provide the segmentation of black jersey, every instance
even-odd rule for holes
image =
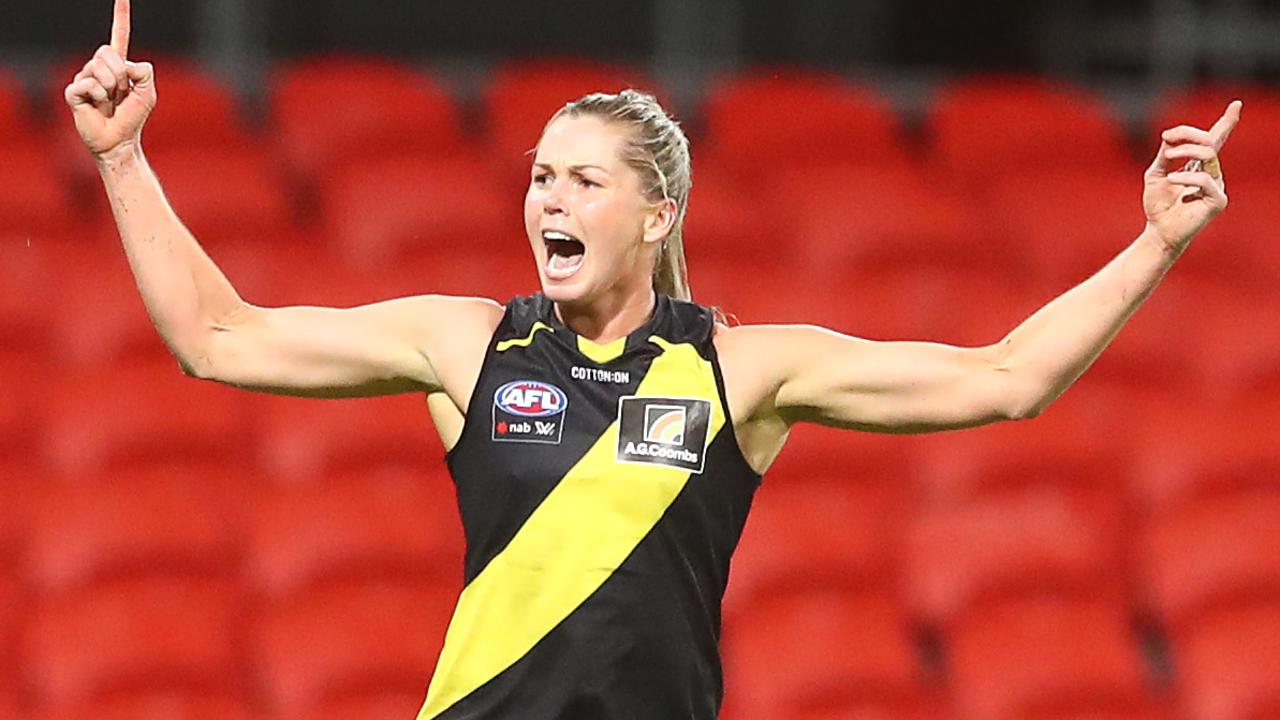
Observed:
[[[489,346],[459,441],[448,457],[466,534],[465,583],[419,720],[713,720],[724,693],[719,656],[720,606],[734,549],[760,479],[743,458],[734,435],[712,338],[715,318],[709,309],[659,294],[652,318],[627,337],[603,346],[578,336],[557,319],[552,302],[541,294],[512,300]]]

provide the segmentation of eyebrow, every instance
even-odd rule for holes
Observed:
[[[606,175],[610,174],[608,170],[601,166],[590,164],[581,164],[577,165],[573,165],[568,168],[571,172],[580,172],[581,170],[590,168],[598,170],[605,173]],[[549,170],[553,169],[551,165],[546,163],[539,163],[535,162],[533,167],[544,168]]]

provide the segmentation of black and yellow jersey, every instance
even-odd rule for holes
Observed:
[[[603,346],[576,335],[557,318],[551,301],[541,294],[513,299],[490,343],[459,441],[448,457],[466,536],[465,581],[419,720],[713,720],[724,693],[719,657],[720,607],[731,559],[760,479],[743,458],[734,435],[712,337],[715,317],[709,309],[659,294],[651,319],[629,336]]]

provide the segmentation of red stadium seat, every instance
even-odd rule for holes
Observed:
[[[1149,145],[1153,156],[1163,130],[1180,125],[1190,125],[1207,129],[1220,117],[1231,100],[1242,99],[1245,103],[1240,124],[1233,132],[1223,151],[1223,167],[1229,184],[1239,181],[1271,182],[1280,159],[1280,94],[1274,86],[1259,84],[1250,86],[1209,85],[1174,89],[1161,98],[1151,112],[1149,130],[1151,136]]]
[[[269,706],[281,717],[293,717],[348,698],[419,693],[423,698],[443,641],[445,630],[460,588],[460,577],[457,586],[438,582],[352,585],[302,597],[296,603],[269,611],[259,618],[256,633],[257,681],[263,686]]]
[[[500,65],[492,71],[492,81],[485,98],[488,133],[487,145],[494,164],[515,187],[528,184],[532,156],[525,154],[538,144],[545,124],[559,108],[589,93],[618,91],[629,87],[657,94],[660,99],[666,94],[646,76],[635,70],[591,61],[562,58],[513,61]]]
[[[1185,720],[1258,720],[1280,717],[1280,643],[1275,641],[1280,635],[1280,606],[1273,600],[1257,607],[1230,610],[1213,619],[1204,621],[1189,629],[1189,636],[1174,647],[1179,700]]]
[[[1135,440],[1136,472],[1134,478],[1135,489],[1146,507],[1156,510],[1189,506],[1238,493],[1274,493],[1280,490],[1280,440],[1274,430],[1274,420],[1280,410],[1279,394],[1268,398],[1258,395],[1243,398],[1236,403],[1201,410],[1187,417],[1178,418],[1166,413],[1162,420],[1158,414],[1145,423],[1148,427]],[[1182,400],[1170,399],[1165,402],[1170,406],[1185,404]]]
[[[709,147],[699,157],[699,163],[708,159],[733,171],[745,181],[765,176],[787,166],[809,167],[830,164],[848,165],[879,173],[886,166],[905,166],[910,162],[902,129],[888,98],[870,86],[847,83],[837,76],[804,70],[781,68],[760,68],[718,79],[707,92],[704,110]]]
[[[420,394],[397,397],[349,399],[334,401],[281,397],[264,398],[257,404],[261,458],[259,463],[275,477],[285,480],[310,479],[330,472],[378,466],[396,466],[422,471],[439,464],[444,451],[431,424],[426,403]]]
[[[236,571],[239,547],[234,508],[242,502],[244,478],[217,465],[174,464],[89,477],[75,484],[55,483],[42,488],[32,514],[30,545],[26,558],[29,578],[42,587],[61,591],[107,580],[158,575],[204,577],[228,576]]]
[[[390,60],[368,57],[327,56],[297,62],[275,70],[270,80],[271,123],[289,169],[307,178],[317,178],[329,168],[407,152],[427,153],[436,156],[451,154],[465,144],[458,109],[449,93],[429,75]],[[341,112],[322,100],[339,96],[343,98]]]
[[[64,233],[76,227],[79,217],[66,188],[67,184],[55,165],[49,162],[47,149],[37,144],[16,143],[5,148],[5,172],[7,177],[22,180],[7,183],[5,192],[0,195],[0,236],[12,237],[12,242],[24,242],[30,238],[53,233]]]
[[[740,607],[746,617],[754,616],[757,599],[780,590],[799,588],[831,588],[853,590],[886,586],[894,581],[902,542],[900,532],[906,497],[902,487],[889,481],[863,484],[854,479],[830,475],[783,477],[774,475],[761,488],[735,557],[731,584],[734,598],[729,609]]]
[[[1179,272],[1217,280],[1236,288],[1251,288],[1265,293],[1272,290],[1280,279],[1280,249],[1271,239],[1275,229],[1280,223],[1280,208],[1272,201],[1273,181],[1270,176],[1237,179],[1228,159],[1224,172],[1228,181],[1229,208],[1215,219],[1193,242],[1190,248],[1179,262]],[[1236,139],[1233,133],[1231,144]]]
[[[1077,502],[1093,499],[1098,503],[1089,505],[1092,512],[1105,511],[1108,501],[1121,502],[1132,465],[1129,448],[1110,435],[1106,405],[1099,406],[1085,380],[1048,408],[1042,416],[1025,422],[1004,423],[931,437],[921,446],[918,458],[929,494],[940,503],[1039,489],[1062,492]]]
[[[0,469],[8,463],[25,464],[32,462],[31,449],[41,437],[42,428],[39,422],[38,408],[41,401],[37,389],[40,382],[48,381],[47,363],[32,353],[0,351],[0,386],[6,388],[4,401],[0,403]]]
[[[149,152],[149,157],[164,186],[166,195],[179,217],[205,248],[239,241],[257,246],[281,242],[292,234],[292,209],[287,189],[266,155],[254,148],[231,145],[214,152],[202,149]]]
[[[769,262],[780,272],[786,271],[789,261],[795,258],[794,250],[795,237],[781,237],[774,231],[778,221],[774,214],[767,210],[757,186],[734,181],[727,170],[713,164],[709,166],[699,160],[686,213],[683,240],[692,275],[708,266],[747,260]]]
[[[233,586],[214,581],[195,581],[187,578],[109,584],[90,587],[79,593],[42,601],[27,621],[23,638],[25,663],[22,670],[35,698],[43,705],[62,705],[120,692],[235,692],[237,688],[237,595]]]
[[[316,586],[363,580],[430,580],[452,586],[462,577],[463,535],[451,483],[442,471],[425,478],[415,472],[367,469],[329,478],[327,482],[316,486],[273,490],[257,498],[250,512],[249,572],[256,589],[276,597],[300,596]]]
[[[34,133],[31,126],[26,97],[19,80],[4,68],[0,68],[0,135],[19,144],[23,139],[30,138]]]
[[[940,90],[931,107],[926,122],[934,160],[956,179],[979,183],[1002,174],[1032,172],[1059,167],[1132,171],[1142,166],[1129,158],[1120,124],[1102,100],[1082,88],[1033,77],[1007,76],[976,76],[951,82]]]
[[[45,287],[42,293],[43,303],[32,310],[48,316],[51,351],[58,366],[65,370],[81,370],[146,359],[158,359],[170,357],[160,336],[151,323],[119,240],[104,233],[95,233],[89,237],[73,241],[43,243],[38,265],[44,269]]]
[[[1107,603],[1040,599],[1015,602],[975,613],[957,626],[947,639],[952,691],[959,716],[975,718],[1095,718],[1143,720],[1159,717],[1159,708],[1147,687],[1136,639],[1132,637],[1123,605]]]
[[[990,252],[990,230],[972,203],[910,170],[887,169],[874,175],[874,187],[861,190],[869,181],[865,172],[855,168],[830,166],[819,168],[780,169],[770,174],[767,190],[772,204],[786,209],[787,219],[774,223],[795,245],[787,249],[800,254],[815,277],[827,281],[873,271],[907,268],[917,270],[925,266],[996,271],[1025,267],[1015,248],[1000,247],[998,252]]]
[[[141,361],[131,366],[65,376],[45,389],[42,420],[47,430],[43,450],[46,461],[59,472],[81,475],[87,472],[167,462],[172,460],[221,462],[241,468],[248,459],[246,429],[236,390],[183,376],[174,360],[164,361]]]
[[[491,180],[492,170],[475,158],[444,161],[421,155],[406,155],[375,162],[363,162],[346,167],[325,185],[323,201],[328,239],[335,253],[349,265],[359,268],[387,268],[411,258],[437,258],[452,254],[466,257],[469,262],[482,262],[486,255],[505,255],[525,235],[516,199],[499,193]]]
[[[726,626],[723,643],[729,701],[740,718],[840,717],[855,708],[878,710],[860,717],[914,718],[926,701],[922,677],[904,610],[891,599],[882,595],[853,595],[831,590],[813,590],[757,599],[739,621]]]
[[[323,705],[319,708],[309,709],[279,716],[280,720],[400,720],[415,717],[425,702],[425,683],[420,691],[408,691],[377,694],[348,698]]]
[[[1225,497],[1188,504],[1160,513],[1150,521],[1139,549],[1144,580],[1150,603],[1167,626],[1178,634],[1193,626],[1197,619],[1218,609],[1255,601],[1275,605],[1280,602],[1280,533],[1280,495],[1271,490]]]
[[[985,221],[997,227],[1002,237],[994,251],[1018,253],[1026,257],[1037,274],[1065,288],[1089,277],[1131,244],[1144,229],[1145,217],[1141,200],[1142,174],[1127,169],[1048,166],[1021,173],[1015,169],[993,175],[987,182],[991,184],[983,198]]]
[[[79,720],[87,717],[96,720],[256,720],[260,717],[251,711],[247,703],[232,697],[213,695],[174,693],[140,693],[90,700],[64,706],[42,708],[27,716],[27,720]]]
[[[920,616],[945,625],[1004,599],[1048,594],[1079,597],[1118,596],[1123,588],[1119,547],[1107,528],[1061,493],[1041,491],[971,502],[936,506],[922,513],[912,522],[904,561],[909,602]]]

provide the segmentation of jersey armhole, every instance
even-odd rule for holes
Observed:
[[[748,475],[753,478],[758,487],[763,481],[763,475],[757,473],[746,459],[736,435],[736,430],[719,361],[718,352],[712,339],[707,340],[711,355],[711,363],[717,388],[717,392],[725,418],[721,433],[728,432],[728,438],[732,443],[732,455],[735,460]]]
[[[473,427],[472,416],[477,406],[477,400],[482,397],[479,393],[485,385],[485,381],[491,372],[490,365],[490,359],[496,351],[499,335],[507,325],[512,313],[512,302],[508,302],[502,318],[489,339],[475,385],[472,391],[467,411],[463,417],[463,425],[457,441],[444,455],[445,464],[450,467],[450,473],[452,477],[451,463],[458,451],[474,432]],[[486,406],[491,405],[492,400],[485,402]]]

